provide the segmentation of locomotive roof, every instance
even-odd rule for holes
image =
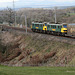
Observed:
[[[50,25],[57,25],[57,26],[68,25],[65,23],[61,23],[63,24],[47,24]]]
[[[49,25],[63,25],[61,24],[46,24]],[[45,24],[43,23],[31,23],[34,24]]]
[[[52,25],[63,26],[61,25],[65,24],[67,23],[59,24],[53,24],[47,23],[47,25]],[[45,24],[43,23],[42,23],[32,22],[32,24]]]
[[[62,26],[64,24],[47,24],[49,25],[53,25]]]

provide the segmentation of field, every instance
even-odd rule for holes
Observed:
[[[75,68],[69,67],[12,67],[4,66],[0,66],[0,75],[75,75]]]
[[[67,13],[67,15],[75,15],[75,13]]]

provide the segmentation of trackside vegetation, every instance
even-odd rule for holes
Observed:
[[[75,68],[75,44],[74,46],[75,41],[67,39],[64,40],[64,39],[55,38],[55,37],[47,35],[40,34],[40,35],[37,33],[33,35],[32,34],[24,35],[17,35],[12,33],[6,32],[2,34],[0,34],[2,36],[1,40],[0,55],[0,63],[1,65],[16,66],[72,66],[72,67],[74,66]],[[8,38],[10,39],[7,39]]]

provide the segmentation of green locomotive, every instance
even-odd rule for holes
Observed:
[[[36,32],[49,33],[54,34],[63,35],[67,34],[67,24],[63,23],[65,24],[55,24],[43,23],[35,23],[33,21],[31,27],[32,31]]]

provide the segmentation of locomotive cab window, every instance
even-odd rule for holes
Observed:
[[[47,26],[47,23],[45,23],[45,26]]]
[[[63,25],[64,28],[67,28],[67,25]]]

